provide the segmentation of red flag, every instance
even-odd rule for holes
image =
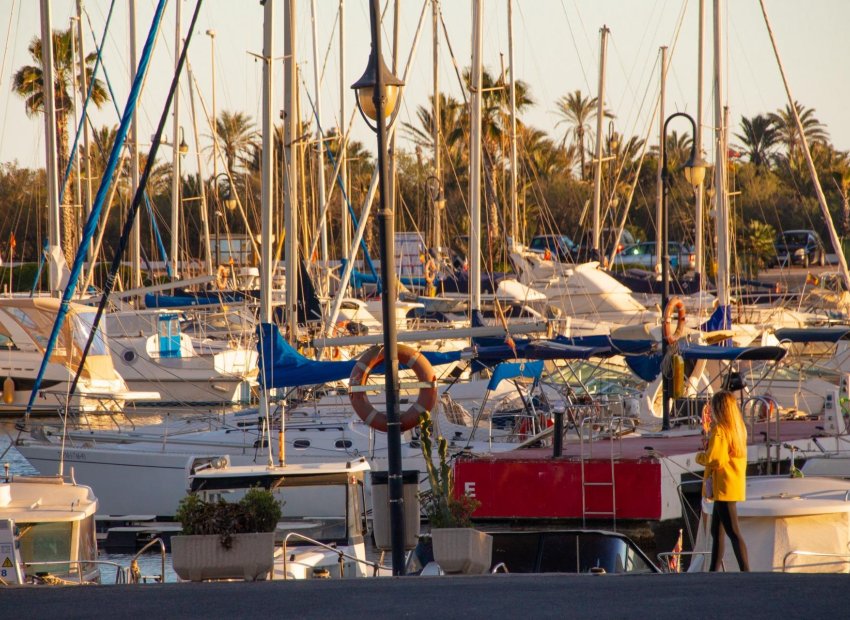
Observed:
[[[682,529],[679,529],[679,532],[677,541],[668,560],[668,565],[669,571],[677,573],[681,572],[681,566],[680,561],[683,548],[683,540]]]
[[[9,245],[12,250],[16,247],[16,239],[14,231],[10,233],[10,236]]]

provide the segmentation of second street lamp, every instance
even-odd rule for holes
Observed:
[[[390,533],[393,576],[404,575],[404,515],[401,446],[401,424],[399,406],[399,393],[397,335],[395,315],[396,287],[394,249],[394,216],[392,198],[388,191],[387,119],[395,116],[399,92],[404,83],[391,73],[384,64],[381,51],[379,0],[370,0],[370,20],[372,48],[366,70],[359,80],[351,86],[357,91],[357,105],[369,125],[377,135],[377,159],[379,178],[379,201],[378,222],[380,242],[382,294],[381,304],[384,326],[383,342],[384,350],[386,409],[387,425],[388,489],[390,512]],[[369,117],[376,121],[375,126],[368,122]]]
[[[668,155],[666,146],[667,128],[670,122],[677,117],[684,117],[691,123],[692,135],[696,135],[696,122],[688,113],[678,112],[669,116],[664,122],[660,149],[662,162],[662,217],[661,222],[662,264],[662,287],[661,304],[662,312],[666,313],[670,295],[669,268],[669,228],[668,199],[670,176],[668,165]],[[686,179],[695,188],[702,184],[705,174],[705,163],[696,152],[696,143],[692,142],[690,157],[683,167]],[[662,366],[662,431],[670,430],[670,401],[671,395],[670,374]],[[665,337],[662,337],[662,355],[665,360],[670,346]]]

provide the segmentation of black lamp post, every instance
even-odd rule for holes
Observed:
[[[668,159],[666,146],[667,128],[671,120],[678,117],[685,117],[692,125],[692,135],[696,136],[696,124],[694,120],[688,113],[678,112],[669,116],[665,121],[663,126],[661,147],[662,171],[662,215],[661,224],[662,262],[662,292],[661,303],[662,311],[666,311],[670,296],[669,285],[669,229],[668,204],[669,178]],[[693,141],[690,156],[683,168],[686,179],[695,188],[702,184],[705,174],[705,163],[696,152],[696,145]],[[662,369],[662,431],[670,430],[670,407],[671,389],[669,373]],[[666,358],[669,346],[666,339],[662,337],[662,356]]]
[[[377,160],[379,176],[379,201],[378,222],[380,241],[382,296],[381,302],[384,327],[384,353],[388,459],[388,490],[390,509],[390,534],[393,576],[404,575],[404,515],[401,446],[401,426],[399,408],[399,392],[397,338],[397,329],[395,319],[396,284],[394,258],[394,215],[391,195],[387,191],[388,172],[387,135],[387,118],[394,116],[399,92],[404,83],[389,71],[383,61],[381,49],[379,0],[370,0],[370,19],[372,47],[367,67],[360,79],[351,86],[357,91],[357,105],[366,122],[377,135]]]

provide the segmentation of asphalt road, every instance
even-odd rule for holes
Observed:
[[[177,584],[130,586],[48,587],[21,587],[0,589],[0,607],[14,618],[40,619],[109,617],[154,619],[272,617],[315,618],[438,618],[442,620],[456,618],[660,618],[781,618],[844,617],[850,605],[847,575],[791,575],[766,573],[728,574],[660,575],[508,575],[422,578],[418,577],[320,581]]]

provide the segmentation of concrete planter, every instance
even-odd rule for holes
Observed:
[[[492,556],[492,537],[480,531],[470,528],[438,528],[431,531],[434,558],[445,573],[481,574],[490,569]]]
[[[223,546],[218,535],[174,536],[171,540],[171,548],[173,568],[181,579],[192,581],[201,581],[211,579],[227,579],[264,580],[274,567],[274,532],[264,533],[237,534],[232,536],[232,545],[229,550]]]

